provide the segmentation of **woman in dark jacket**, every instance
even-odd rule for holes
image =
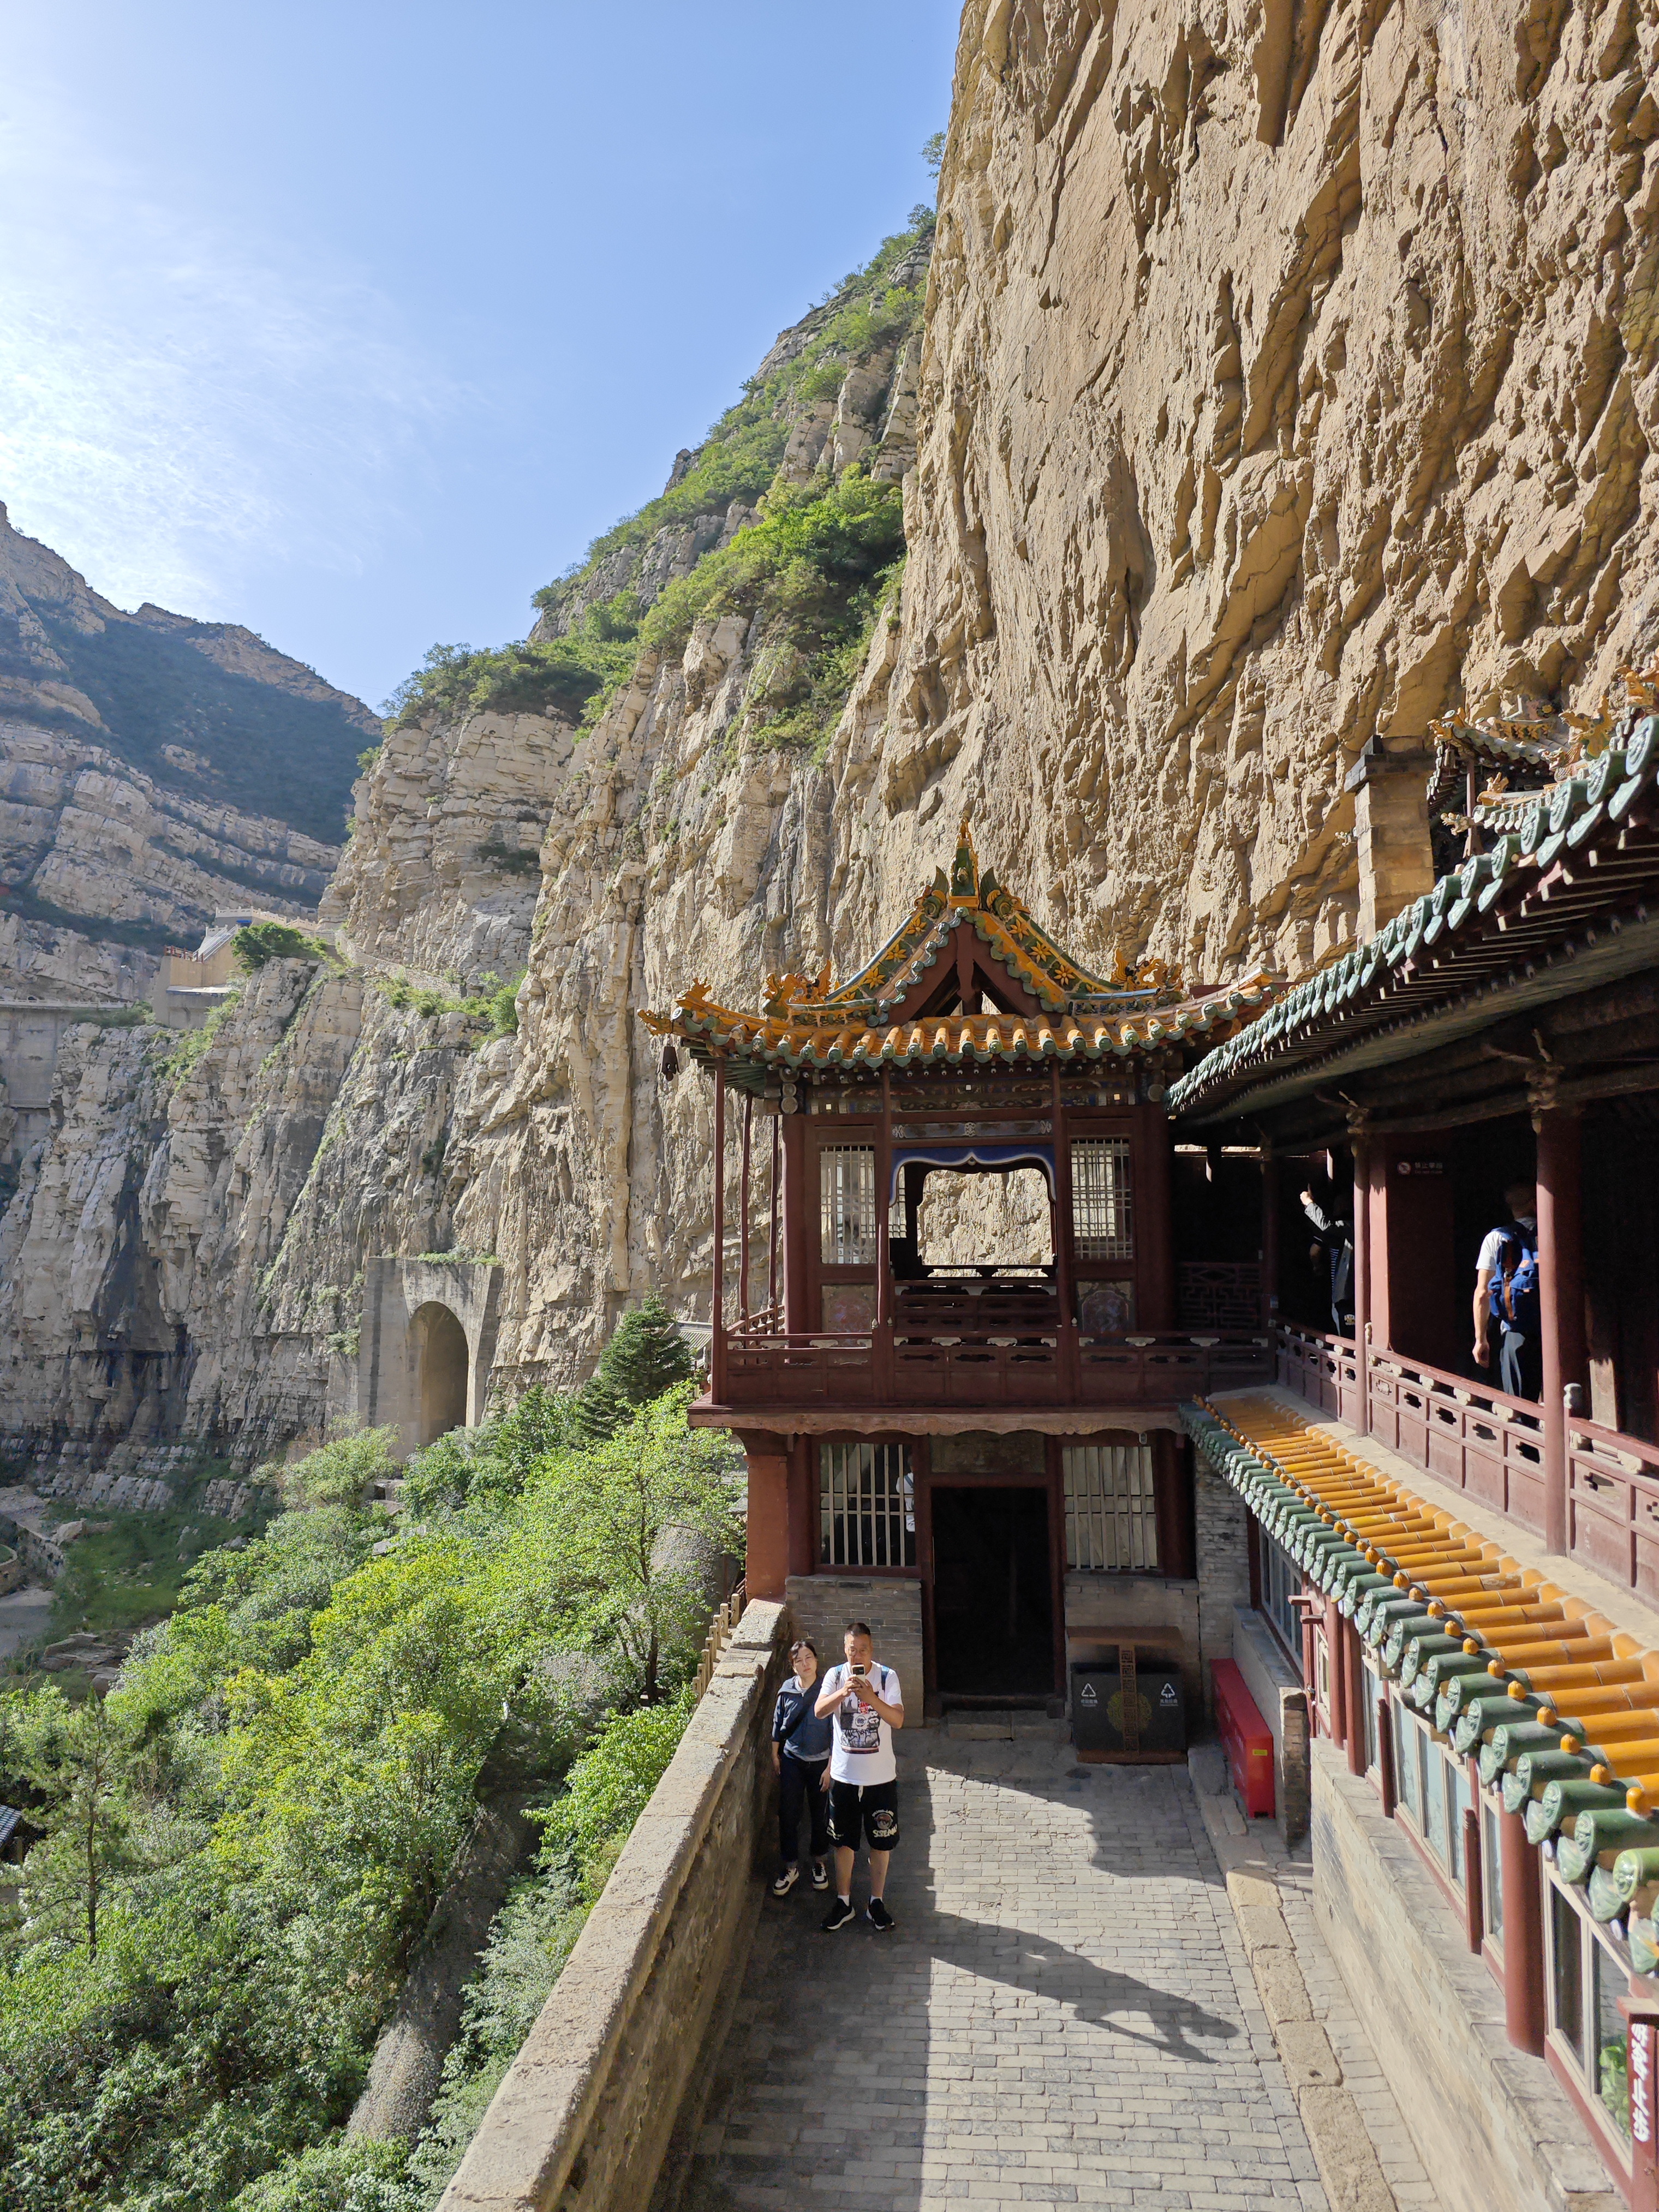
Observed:
[[[772,1756],[780,1783],[780,1824],[781,1870],[771,1887],[774,1896],[785,1897],[799,1880],[799,1833],[803,1802],[809,1809],[813,1889],[827,1889],[829,1762],[834,1719],[814,1713],[818,1664],[815,1646],[805,1638],[792,1645],[790,1655],[796,1674],[779,1690],[772,1729]]]

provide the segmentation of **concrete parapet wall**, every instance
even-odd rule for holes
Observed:
[[[586,2212],[646,2212],[678,2119],[698,2077],[711,2023],[742,1973],[763,1894],[757,1854],[772,1809],[773,1777],[766,1752],[774,1695],[785,1670],[785,1607],[757,1601],[749,1605],[673,1759],[638,1821],[556,1986],[497,2093],[442,2200],[439,2212],[547,2212],[569,2203]]]
[[[1404,1832],[1387,1819],[1370,1784],[1348,1774],[1343,1757],[1322,1741],[1314,1746],[1311,1762],[1314,1900],[1317,1917],[1425,2169],[1487,2212],[1620,2212],[1623,2202],[1547,2064],[1515,2049],[1507,2040],[1502,1992],[1485,1963],[1468,1951],[1463,1929]]]
[[[788,1577],[785,1592],[794,1634],[813,1642],[823,1669],[842,1661],[846,1623],[859,1619],[870,1624],[876,1659],[896,1671],[904,1700],[907,1726],[921,1726],[924,1720],[924,1668],[921,1586],[919,1581],[894,1576],[867,1577],[836,1572]]]

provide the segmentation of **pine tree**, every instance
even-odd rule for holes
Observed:
[[[625,1311],[600,1356],[595,1376],[577,1394],[579,1425],[594,1441],[609,1436],[629,1419],[635,1410],[695,1372],[695,1361],[674,1320],[658,1292],[652,1291],[640,1304]]]

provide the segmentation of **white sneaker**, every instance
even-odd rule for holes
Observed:
[[[771,1893],[775,1897],[781,1898],[788,1894],[799,1880],[799,1864],[792,1864],[782,1870],[771,1884]]]

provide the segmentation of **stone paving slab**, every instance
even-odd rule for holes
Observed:
[[[902,1838],[888,1892],[898,1927],[881,1936],[863,1921],[833,1936],[819,1931],[825,1902],[804,1883],[781,1904],[769,1900],[713,2081],[682,2203],[684,2212],[748,2212],[781,2206],[818,2212],[908,2212],[921,2207],[1059,2204],[1134,2212],[1328,2212],[1328,2203],[1183,1767],[1074,1767],[1069,1747],[1031,1740],[977,1741],[915,1729],[902,1736]],[[854,1899],[868,1894],[860,1863]]]

